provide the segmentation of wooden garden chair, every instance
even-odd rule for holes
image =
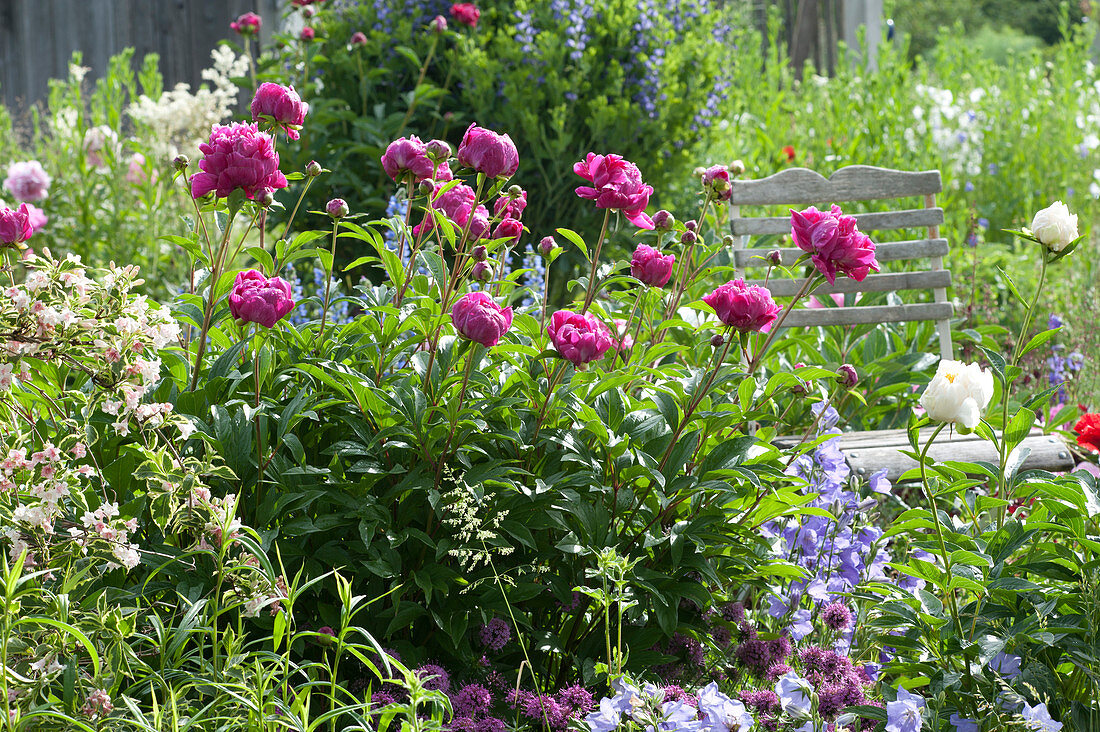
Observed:
[[[742,271],[769,266],[764,255],[776,246],[750,247],[755,236],[791,234],[790,216],[747,216],[742,208],[787,206],[800,209],[812,204],[823,210],[834,203],[846,209],[851,202],[918,199],[918,207],[898,207],[884,212],[855,213],[859,229],[875,239],[874,232],[897,231],[916,238],[877,244],[876,257],[884,272],[869,274],[862,283],[841,276],[833,286],[825,283],[812,293],[826,300],[831,293],[931,291],[930,301],[890,305],[845,305],[815,309],[800,307],[789,313],[782,325],[786,328],[935,321],[941,358],[954,359],[950,325],[954,305],[946,297],[952,274],[943,268],[943,257],[949,250],[948,242],[938,234],[944,219],[943,210],[936,205],[936,196],[943,189],[939,170],[913,172],[858,165],[839,169],[828,179],[806,168],[791,168],[762,179],[732,181],[731,230],[735,238],[734,265]],[[900,452],[910,449],[905,429],[843,433],[840,444],[854,473],[865,477],[885,467],[892,482],[917,463]],[[1021,469],[1071,470],[1074,464],[1071,453],[1060,438],[1036,430],[1019,445],[1031,451]],[[943,433],[929,452],[936,461],[950,460],[999,462],[991,444],[971,435],[954,434],[949,438]],[[776,277],[775,271],[766,285],[775,297],[794,296],[803,284],[803,279]],[[928,260],[927,268],[916,271],[888,272],[891,263]],[[783,266],[791,266],[803,253],[800,249],[780,248]],[[746,275],[749,284],[765,284]]]

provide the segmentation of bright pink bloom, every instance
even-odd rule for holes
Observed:
[[[400,138],[390,143],[381,159],[383,167],[387,175],[396,182],[405,182],[406,175],[411,173],[416,181],[432,178],[435,167],[433,161],[426,155],[426,145],[415,135],[408,138]]]
[[[647,285],[658,287],[664,287],[670,279],[675,261],[675,255],[662,255],[659,250],[644,244],[639,244],[633,255],[631,263],[631,275]]]
[[[22,162],[16,162],[11,164],[8,169],[8,175],[3,184],[4,189],[8,190],[16,200],[23,202],[33,202],[45,199],[48,195],[51,178],[37,160]]]
[[[724,165],[716,165],[706,169],[702,177],[702,183],[705,189],[711,193],[716,201],[723,202],[729,201],[732,195],[732,189],[728,167]]]
[[[299,140],[299,132],[309,108],[308,104],[303,102],[293,87],[286,87],[270,82],[264,82],[259,86],[250,105],[253,121],[265,125],[269,123],[285,132],[290,140]]]
[[[461,166],[468,167],[491,178],[510,177],[518,170],[519,160],[515,144],[507,134],[501,135],[472,123],[466,131],[457,151],[457,161]]]
[[[430,208],[442,212],[460,229],[464,229],[473,212],[474,221],[470,223],[470,238],[475,241],[488,233],[490,225],[488,211],[484,206],[479,205],[476,210],[472,211],[476,193],[470,186],[462,183],[453,184],[446,191],[440,192],[448,184],[440,183],[436,186],[429,203]],[[430,231],[434,226],[434,218],[427,214],[421,224],[414,228],[414,234],[419,235],[422,227],[426,227]]]
[[[776,304],[767,288],[756,286],[747,286],[743,279],[738,278],[718,287],[710,294],[703,298],[704,303],[712,307],[724,324],[742,332],[758,331],[774,322],[780,311],[780,307]]]
[[[0,207],[0,245],[14,245],[22,243],[34,234],[34,229],[30,221],[30,206],[24,202],[15,210],[5,207]]]
[[[634,344],[634,338],[629,332],[629,323],[623,319],[614,319],[613,323],[615,327],[615,336],[612,341],[612,346],[617,351],[622,352],[631,350]]]
[[[230,311],[234,319],[244,322],[253,322],[270,329],[294,307],[290,284],[279,277],[266,278],[260,271],[250,269],[238,273],[228,298]]]
[[[512,246],[518,243],[519,239],[523,232],[523,227],[520,221],[512,218],[505,218],[497,225],[492,234],[492,239],[509,239],[505,246]]]
[[[479,205],[473,214],[472,220],[469,226],[469,240],[476,241],[489,236],[490,224],[488,211],[484,205]]]
[[[588,153],[586,160],[574,164],[574,172],[591,183],[593,187],[583,186],[576,188],[576,194],[580,197],[595,201],[598,208],[621,210],[630,222],[642,229],[654,229],[653,220],[644,212],[654,188],[643,183],[637,166],[616,154],[600,155]]]
[[[300,32],[300,36],[301,40],[308,42],[314,40],[315,36],[315,32],[312,27],[306,26]]]
[[[279,157],[275,150],[271,136],[258,130],[255,124],[234,123],[227,125],[214,125],[208,142],[200,144],[199,149],[205,155],[198,165],[202,171],[192,176],[191,187],[193,198],[199,198],[213,191],[220,198],[228,197],[235,189],[242,189],[250,199],[264,188],[277,189],[288,187],[287,180],[279,169]]]
[[[27,210],[28,222],[31,228],[32,235],[42,229],[48,221],[48,218],[42,210],[31,204],[23,204]]]
[[[452,308],[452,321],[459,334],[486,347],[496,346],[503,335],[509,330],[512,323],[513,315],[511,307],[501,308],[486,292],[472,292],[464,295],[456,301]]]
[[[606,325],[590,314],[580,314],[565,309],[553,313],[547,328],[547,332],[555,348],[562,357],[578,366],[601,359],[612,344],[612,337]]]
[[[498,198],[494,205],[494,215],[498,217],[520,219],[523,212],[527,205],[527,192],[521,190],[519,196],[514,198],[508,195],[504,195]]]
[[[438,165],[432,178],[438,183],[443,183],[451,181],[454,179],[453,173],[450,168],[448,162],[444,161]]]
[[[472,28],[476,26],[480,17],[480,10],[472,3],[457,3],[452,5],[450,12],[452,18],[458,22]]]
[[[858,231],[855,217],[842,214],[840,207],[833,205],[829,212],[820,211],[812,206],[801,212],[791,209],[792,238],[797,247],[811,254],[811,262],[833,284],[838,274],[843,274],[857,281],[863,281],[870,270],[880,271],[875,256],[875,244],[864,234]]]
[[[243,36],[249,36],[258,33],[261,27],[262,23],[261,17],[253,12],[247,12],[238,17],[236,21],[230,23],[230,29]]]

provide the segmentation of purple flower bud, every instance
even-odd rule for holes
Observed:
[[[486,261],[488,252],[486,245],[478,245],[472,249],[471,255],[475,261],[480,262]]]
[[[274,202],[274,190],[266,187],[261,189],[255,198],[256,202],[263,208],[269,208]]]
[[[452,321],[459,334],[486,347],[495,346],[511,326],[513,315],[511,307],[501,308],[486,292],[471,292],[462,296],[452,307]],[[486,263],[478,262],[474,269],[476,274],[479,265],[488,270]]]
[[[437,184],[432,178],[425,178],[418,183],[418,192],[422,195],[431,195],[434,191]]]
[[[697,232],[698,226],[698,222],[695,220],[689,220],[685,222],[685,227],[687,231]]]
[[[448,27],[447,20],[442,15],[438,15],[430,22],[431,31],[437,34],[441,34],[446,31]]]
[[[634,252],[631,263],[631,274],[644,284],[655,287],[664,287],[671,277],[675,260],[675,255],[662,255],[660,251],[645,244],[639,244]]]
[[[472,269],[471,274],[472,279],[479,282],[487,282],[491,279],[493,274],[492,268],[486,261],[477,261]]]
[[[351,37],[349,43],[352,46],[365,46],[368,42],[366,35],[360,31],[356,31]]]
[[[381,158],[381,162],[384,170],[391,179],[399,183],[403,182],[411,175],[416,181],[432,178],[435,168],[433,161],[427,156],[426,145],[415,135],[407,138],[403,137],[391,142]]]
[[[425,151],[429,158],[436,162],[442,162],[448,160],[452,153],[451,146],[445,141],[437,139],[433,139],[426,144]]]
[[[844,364],[839,367],[838,372],[841,376],[838,380],[842,385],[848,388],[854,387],[859,382],[859,377],[855,368],[850,364]]]
[[[723,202],[729,201],[732,195],[732,187],[730,181],[730,175],[728,167],[720,164],[706,169],[702,176],[702,183],[705,190],[712,195],[716,201]]]
[[[696,242],[698,238],[694,230],[688,229],[681,234],[680,239],[681,243],[688,245],[692,244]]]
[[[186,169],[189,165],[190,161],[188,155],[181,154],[176,156],[173,160],[173,165],[178,171],[182,171]]]
[[[489,178],[510,177],[518,170],[519,158],[515,144],[507,134],[501,135],[472,123],[466,131],[457,152],[458,163],[485,175]]]
[[[772,266],[777,266],[781,264],[782,260],[782,253],[778,250],[770,250],[767,255],[767,259]]]
[[[323,172],[320,164],[315,161],[310,161],[305,167],[305,172],[308,177],[317,177]]]
[[[662,209],[657,211],[652,218],[654,224],[654,228],[658,231],[667,231],[671,230],[675,223],[675,219],[671,213],[666,210]]]
[[[250,269],[238,273],[228,298],[230,311],[233,318],[241,322],[253,322],[270,329],[280,320],[287,315],[294,306],[290,284],[279,277],[267,278],[257,270]]]
[[[331,218],[336,219],[343,218],[349,214],[349,208],[347,203],[343,199],[335,198],[327,202],[326,207],[326,211]]]
[[[725,342],[724,336],[721,334],[716,334],[710,339],[710,343],[712,347],[717,348],[721,347]]]
[[[539,250],[543,257],[548,257],[557,245],[556,240],[551,236],[546,236],[539,242]]]

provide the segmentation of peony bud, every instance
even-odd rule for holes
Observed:
[[[1045,247],[1054,252],[1059,252],[1066,248],[1071,242],[1078,238],[1078,228],[1077,215],[1070,215],[1067,205],[1057,200],[1054,204],[1036,213],[1030,228],[1032,233]]]
[[[435,162],[441,162],[449,159],[452,153],[451,146],[446,141],[436,139],[429,141],[426,145],[426,153],[429,158]]]
[[[693,177],[700,178],[705,174],[706,168],[702,166],[698,166],[693,169],[693,174],[692,172]]]
[[[471,254],[475,261],[480,262],[486,261],[488,253],[487,247],[484,245],[479,245],[474,247]]]
[[[261,128],[267,130],[270,123],[274,128],[283,130],[291,140],[299,140],[299,132],[309,108],[308,104],[303,102],[293,87],[288,87],[269,82],[265,82],[260,85],[255,94],[250,106],[253,121],[259,124]]]
[[[543,257],[548,257],[557,245],[556,240],[551,236],[546,236],[539,242],[539,250]]]
[[[354,46],[364,46],[368,44],[368,40],[365,34],[361,31],[357,31],[350,37],[349,45]]]
[[[652,218],[655,230],[660,231],[668,231],[672,229],[675,224],[675,219],[671,213],[666,210],[662,209],[657,211]]]
[[[176,156],[173,160],[173,165],[177,171],[181,171],[185,170],[189,165],[190,161],[188,155],[181,154]]]
[[[437,34],[441,34],[446,31],[448,27],[447,20],[442,15],[438,15],[430,22],[431,31]]]
[[[262,208],[269,208],[274,202],[274,190],[265,186],[256,196],[255,200]]]
[[[490,265],[484,261],[477,261],[471,271],[471,276],[475,281],[482,282],[488,282],[491,278],[493,273]]]
[[[471,168],[489,178],[510,177],[517,171],[519,163],[518,153],[514,143],[508,134],[498,134],[494,131],[471,124],[464,134],[456,155],[458,162],[461,166]]]
[[[306,26],[300,32],[300,39],[306,42],[314,40],[315,36],[315,32],[312,27]]]
[[[729,167],[730,173],[736,175],[741,175],[745,173],[746,169],[745,165],[742,160],[739,159],[732,162]]]
[[[319,176],[322,172],[322,168],[320,164],[315,161],[310,161],[305,167],[305,172],[307,176],[311,177],[315,177]]]
[[[612,337],[607,326],[590,313],[581,314],[566,310],[554,312],[546,329],[552,343],[559,355],[579,368],[590,362],[601,359],[612,344]]]
[[[698,237],[695,232],[689,229],[685,231],[681,234],[680,239],[681,243],[688,245],[692,244],[696,242]]]
[[[838,379],[839,383],[847,388],[852,388],[858,383],[859,377],[855,368],[850,364],[844,364],[839,367],[838,372],[841,375]]]
[[[420,181],[418,185],[418,192],[422,195],[428,196],[432,194],[437,184],[434,180],[428,178]]]
[[[685,222],[685,227],[688,231],[697,232],[698,226],[698,222],[695,220],[689,220]]]
[[[725,234],[722,239],[722,245],[726,247],[732,247],[737,242],[734,236],[729,234]]]
[[[716,334],[711,337],[710,341],[710,345],[715,348],[721,347],[725,342],[724,336],[721,334]]]
[[[242,323],[252,322],[270,329],[294,307],[291,285],[280,277],[267,278],[255,269],[239,272],[228,297],[229,307],[232,317]]]
[[[664,255],[658,250],[645,244],[639,244],[634,252],[631,263],[631,275],[646,285],[656,287],[664,287],[671,277],[675,261],[675,255]]]
[[[782,261],[782,253],[778,250],[770,250],[767,255],[767,259],[771,265],[776,266],[780,265]]]
[[[331,218],[338,219],[345,217],[349,214],[349,206],[343,199],[335,198],[327,202],[326,207],[326,211]]]
[[[495,346],[503,335],[509,330],[512,323],[513,315],[511,307],[501,308],[486,292],[472,292],[464,295],[455,302],[451,312],[453,324],[461,336],[487,347]],[[479,279],[478,267],[482,267],[491,277],[491,270],[485,262],[479,262],[474,269],[475,279]]]

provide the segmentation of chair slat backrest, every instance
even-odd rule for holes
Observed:
[[[945,293],[951,283],[950,272],[943,268],[943,257],[948,251],[948,241],[939,237],[939,227],[944,221],[943,210],[936,206],[935,196],[943,190],[939,171],[903,171],[859,165],[842,168],[828,178],[806,168],[790,168],[763,179],[732,181],[731,231],[738,239],[733,261],[739,270],[768,266],[765,249],[748,247],[753,236],[791,233],[790,216],[745,216],[741,207],[785,205],[795,207],[841,205],[854,202],[891,200],[919,197],[923,206],[855,215],[860,230],[870,234],[877,231],[915,230],[919,238],[880,244],[875,248],[878,262],[929,259],[929,269],[924,271],[869,274],[863,283],[840,277],[834,285],[824,284],[815,290],[815,294],[932,290],[933,302],[892,306],[846,306],[817,309],[796,309],[785,318],[784,327],[867,324],[881,322],[936,321],[942,358],[954,357],[949,322],[954,310]],[[766,284],[776,297],[795,295],[803,280],[772,279]],[[784,266],[792,265],[804,252],[796,248],[780,249]],[[752,279],[749,284],[764,284]]]

